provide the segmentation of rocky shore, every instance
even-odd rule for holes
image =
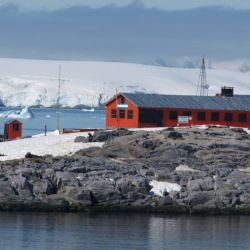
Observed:
[[[98,142],[105,142],[102,148],[92,148],[81,150],[72,156],[54,157],[49,155],[41,157],[28,153],[25,159],[4,162],[0,162],[0,210],[17,211],[135,211],[145,212],[220,214],[224,213],[237,214],[250,214],[250,136],[242,129],[235,129],[210,127],[205,129],[191,128],[176,129],[171,128],[159,131],[138,131],[134,132],[123,129],[114,131],[97,131],[93,136],[76,138],[75,143]],[[174,184],[178,188],[171,188]],[[154,191],[158,188],[158,192]]]

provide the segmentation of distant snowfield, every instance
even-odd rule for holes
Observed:
[[[102,147],[103,143],[75,143],[74,140],[77,136],[87,136],[89,133],[83,133],[65,134],[59,135],[51,133],[47,136],[39,136],[32,138],[22,139],[13,141],[3,142],[0,143],[0,154],[5,156],[0,156],[0,161],[12,160],[16,159],[20,159],[24,158],[27,153],[29,152],[33,154],[41,156],[48,155],[58,156],[71,155],[81,149],[92,147]]]
[[[62,64],[62,78],[70,81],[63,82],[61,102],[63,106],[74,107],[81,104],[89,106],[97,106],[99,95],[103,94],[105,101],[115,94],[116,89],[120,92],[131,92],[140,91],[152,93],[175,94],[185,94],[194,95],[196,92],[196,88],[199,75],[199,69],[191,69],[169,68],[126,63],[106,62],[62,61],[33,60],[17,59],[8,59],[2,58],[0,61],[0,98],[6,106],[22,106],[41,105],[47,107],[55,105],[57,96],[58,76],[58,67]],[[235,87],[235,92],[239,94],[250,94],[249,73],[234,72],[218,70],[207,70],[207,77],[210,87],[209,94],[212,95],[220,91],[220,87],[225,85]]]

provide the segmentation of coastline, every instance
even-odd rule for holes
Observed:
[[[119,131],[96,131],[93,137],[89,138],[80,136],[75,143],[84,144],[90,140],[94,142],[104,142],[104,146],[100,148],[93,147],[81,150],[71,156],[54,157],[49,155],[43,156],[28,154],[25,159],[1,162],[0,181],[0,211],[13,211],[66,212],[107,213],[144,213],[179,214],[194,215],[198,214],[207,215],[250,215],[250,178],[248,164],[250,160],[250,153],[249,135],[242,129],[219,128],[211,127],[203,130],[197,128],[167,129],[160,131],[130,131],[123,129]],[[167,184],[175,184],[181,187],[180,191],[165,189],[161,191],[160,195],[153,192],[152,180]]]

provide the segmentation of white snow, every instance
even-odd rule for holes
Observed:
[[[199,172],[199,170],[197,170],[193,169],[186,165],[180,165],[176,167],[175,171],[180,172]]]
[[[41,156],[49,154],[55,156],[70,155],[81,149],[92,147],[102,147],[103,143],[75,143],[74,140],[77,136],[87,136],[89,133],[82,133],[64,134],[58,135],[60,134],[52,132],[45,136],[40,135],[32,138],[22,139],[13,141],[3,142],[0,143],[0,153],[6,156],[0,156],[0,161],[11,160],[16,159],[20,159],[25,157],[26,153],[30,152],[30,153]]]
[[[154,180],[153,179],[150,183],[151,187],[152,186],[154,187],[149,191],[152,193],[159,196],[164,197],[166,192],[170,193],[171,192],[180,192],[181,190],[181,186],[179,184],[175,183],[166,182],[162,182]]]
[[[26,107],[24,108],[20,111],[13,110],[7,111],[0,113],[0,118],[4,118],[17,119],[30,119],[34,118],[34,114],[29,110],[29,107]]]
[[[0,98],[6,106],[22,106],[41,105],[46,107],[56,105],[58,81],[56,79],[58,75],[58,66],[62,64],[62,78],[68,80],[62,84],[62,90],[61,101],[62,105],[72,107],[82,104],[93,107],[98,105],[99,94],[103,94],[103,101],[105,101],[115,94],[116,89],[120,92],[141,92],[169,94],[188,94],[192,95],[196,94],[196,88],[199,75],[199,69],[192,69],[170,68],[128,63],[106,62],[68,61],[30,60],[20,59],[10,59],[2,58],[0,61]],[[234,86],[236,94],[250,94],[249,81],[249,74],[239,72],[220,70],[207,70],[207,74],[208,84],[210,85],[209,94],[212,95],[220,91],[221,86]]]

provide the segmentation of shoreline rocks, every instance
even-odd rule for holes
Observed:
[[[69,212],[80,211],[85,212],[112,211],[174,213],[197,214],[250,214],[250,144],[249,135],[242,129],[219,128],[212,127],[205,130],[201,130],[192,128],[172,129],[150,132],[141,131],[133,132],[124,129],[120,131],[98,131],[90,138],[79,138],[75,143],[84,143],[90,140],[105,141],[103,148],[92,148],[81,150],[72,156],[56,157],[49,156],[37,157],[30,152],[25,159],[5,162],[0,162],[0,211],[62,211]],[[156,187],[151,183],[158,183],[158,192],[154,191]],[[180,187],[171,190],[165,187]]]

